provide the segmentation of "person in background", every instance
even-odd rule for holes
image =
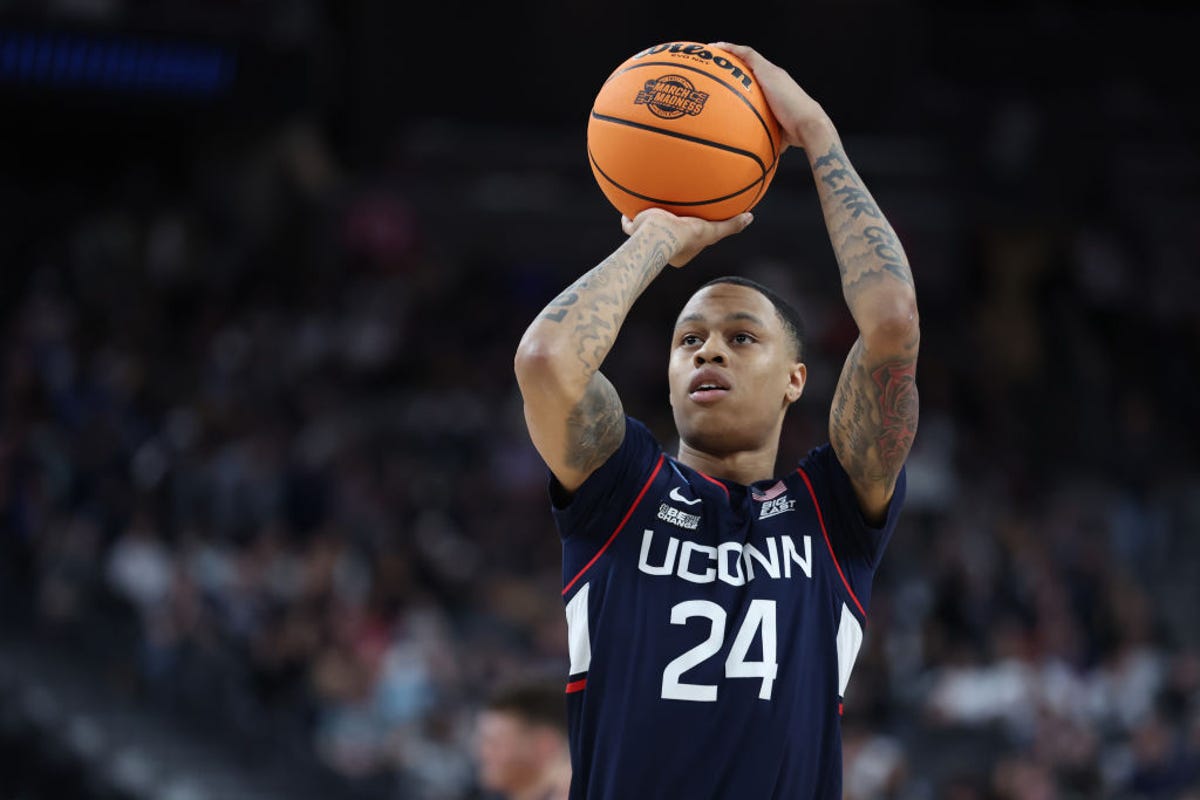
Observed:
[[[494,690],[478,714],[475,721],[476,755],[479,771],[478,782],[486,797],[507,800],[566,800],[571,780],[571,766],[568,745],[566,704],[561,682],[530,678],[505,683]]]

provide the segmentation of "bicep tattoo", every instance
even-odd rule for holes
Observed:
[[[899,357],[867,365],[865,346],[860,338],[854,345],[839,379],[831,414],[830,435],[838,457],[850,477],[859,484],[881,484],[891,489],[907,457],[916,433],[919,413],[918,393],[915,379],[916,357]]]
[[[583,396],[567,416],[567,442],[566,463],[573,469],[589,473],[601,465],[621,444],[625,431],[623,407],[616,389],[602,373],[597,372],[593,375]]]

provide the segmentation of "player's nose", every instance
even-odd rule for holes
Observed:
[[[724,364],[726,359],[725,354],[719,342],[718,337],[711,336],[706,339],[704,343],[694,354],[694,365],[698,367],[708,363]]]

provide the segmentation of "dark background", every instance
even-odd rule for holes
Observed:
[[[1193,72],[1200,13],[1172,4],[861,2],[688,6],[672,3],[169,2],[0,2],[0,609],[0,799],[478,798],[470,749],[472,713],[491,684],[513,673],[566,670],[557,542],[546,504],[544,471],[523,430],[510,363],[522,330],[551,297],[621,243],[620,227],[587,168],[583,135],[592,96],[613,67],[645,46],[674,39],[746,42],[788,69],[833,117],[855,164],[907,246],[922,311],[921,423],[910,463],[910,502],[876,580],[869,632],[845,701],[846,798],[1195,797],[1200,789],[1200,476],[1196,422],[1200,408],[1200,121]],[[781,466],[823,439],[833,383],[854,335],[804,157],[788,152],[751,228],[647,289],[605,366],[628,408],[673,447],[665,380],[666,336],[679,305],[704,279],[737,271],[775,285],[798,304],[811,330],[810,386],[785,427]]]

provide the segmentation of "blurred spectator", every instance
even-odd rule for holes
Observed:
[[[910,777],[908,761],[901,743],[893,736],[875,733],[858,726],[846,725],[843,729],[843,800],[884,800],[903,797],[904,786]]]
[[[566,800],[570,786],[571,768],[568,746],[566,702],[561,680],[536,681],[525,679],[504,684],[494,690],[478,713],[475,725],[476,751],[479,773],[478,782],[488,797],[506,800]]]

